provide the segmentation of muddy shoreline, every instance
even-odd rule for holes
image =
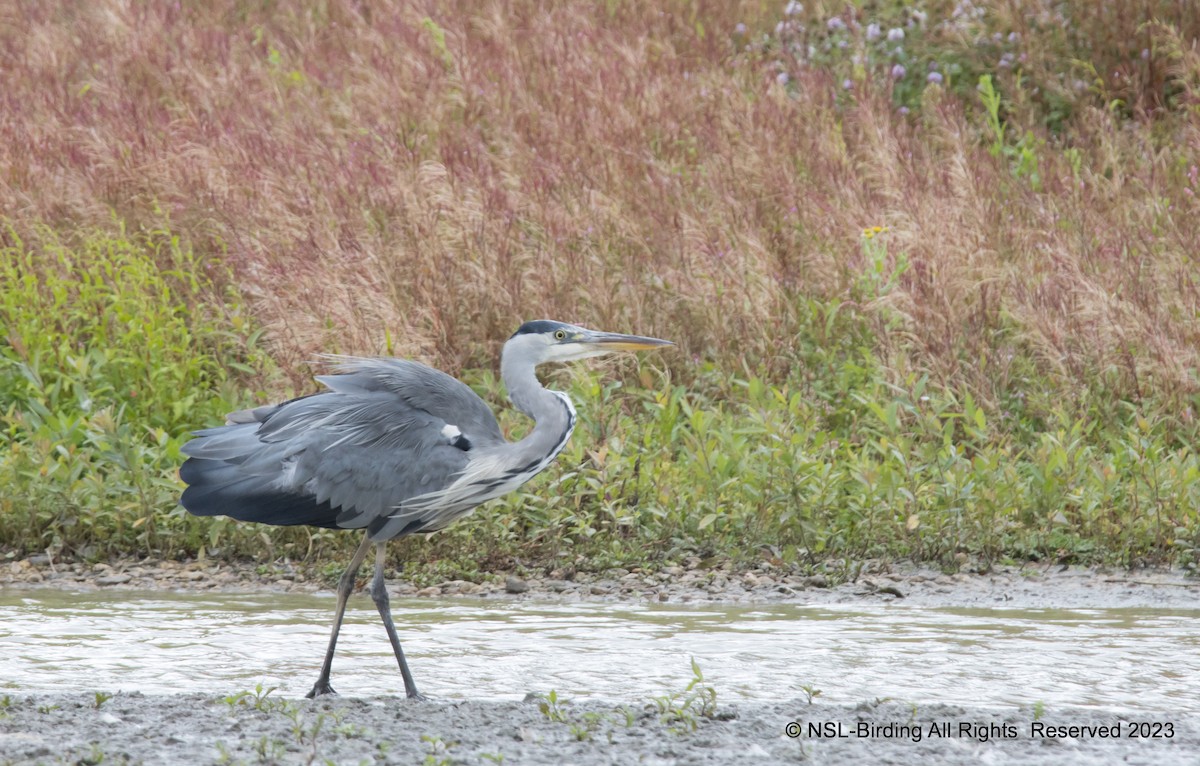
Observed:
[[[673,717],[681,696],[664,709],[645,700],[562,700],[547,709],[544,700],[434,700],[415,702],[395,697],[332,697],[315,701],[230,690],[229,695],[118,693],[110,697],[82,682],[78,688],[43,693],[0,687],[0,764],[199,763],[296,764],[597,764],[888,763],[1090,764],[1120,762],[1173,766],[1200,762],[1200,715],[1028,704],[966,707],[931,699],[836,701],[797,699],[773,700],[769,689],[751,701],[718,699],[714,710],[687,709]],[[618,570],[566,579],[498,575],[483,583],[448,582],[420,587],[400,579],[389,580],[389,590],[397,597],[600,602],[863,604],[895,602],[930,607],[1099,608],[1131,607],[1194,610],[1200,605],[1200,582],[1177,570],[1126,571],[1034,566],[997,568],[985,574],[948,574],[906,565],[868,565],[852,583],[762,571],[691,567],[655,573]],[[35,558],[0,563],[0,589],[14,591],[49,588],[70,591],[176,591],[194,593],[329,592],[329,584],[308,570],[215,562],[120,562],[99,565],[55,564]]]
[[[482,582],[454,580],[421,586],[391,573],[387,583],[393,598],[475,597],[485,599],[573,601],[655,601],[667,603],[752,603],[781,602],[819,604],[898,601],[919,606],[975,607],[1002,606],[1040,608],[1194,607],[1200,604],[1200,580],[1179,569],[1124,570],[1037,564],[995,567],[986,572],[949,574],[911,564],[867,562],[852,580],[840,582],[836,576],[790,574],[767,569],[737,570],[727,564],[703,568],[695,558],[685,564],[656,572],[620,569],[597,573],[554,573],[548,577],[527,577],[500,573]],[[330,592],[334,584],[311,569],[287,564],[262,565],[216,561],[152,561],[132,559],[101,564],[56,564],[43,555],[0,563],[0,588],[55,588],[71,590],[165,590],[192,592]],[[365,583],[366,571],[359,578],[360,589]]]
[[[188,694],[169,696],[120,694],[99,703],[92,693],[8,695],[0,722],[0,762],[12,764],[68,763],[487,764],[764,764],[809,762],[825,764],[896,763],[1082,764],[1115,763],[1194,764],[1200,755],[1200,721],[1161,715],[1129,715],[1077,708],[1038,710],[1026,707],[1003,710],[946,705],[872,701],[854,705],[809,704],[806,700],[718,706],[714,716],[674,722],[653,707],[590,702],[561,704],[551,717],[534,701],[419,702],[390,698],[255,701]]]

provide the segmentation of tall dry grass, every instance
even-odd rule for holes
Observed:
[[[1200,137],[1194,109],[1171,121],[1127,120],[1117,110],[1082,106],[1065,134],[1051,137],[1022,115],[1023,92],[1008,88],[1003,139],[990,136],[981,109],[933,87],[918,115],[898,115],[885,88],[865,79],[848,95],[827,71],[785,60],[792,80],[781,85],[776,62],[741,47],[740,22],[752,37],[771,33],[783,9],[765,2],[598,3],[488,0],[484,2],[146,3],[10,3],[0,13],[0,207],[18,230],[46,221],[62,229],[168,225],[209,258],[230,263],[285,368],[296,370],[318,350],[379,352],[389,332],[399,353],[419,355],[451,369],[490,364],[497,345],[521,319],[546,316],[676,338],[687,352],[674,363],[682,373],[697,356],[725,366],[787,367],[801,295],[834,305],[863,299],[852,290],[865,267],[861,229],[886,225],[889,254],[905,253],[910,267],[896,290],[868,305],[904,318],[881,326],[879,347],[899,382],[915,370],[993,402],[1020,385],[1048,387],[1055,398],[1077,386],[1109,386],[1116,395],[1192,395],[1200,362],[1197,203]],[[1185,68],[1190,40],[1177,38],[1179,55],[1162,59]],[[1023,3],[980,3],[1017,17]]]

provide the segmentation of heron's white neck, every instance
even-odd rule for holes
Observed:
[[[536,425],[524,438],[512,445],[513,449],[532,461],[546,455],[547,460],[554,458],[565,445],[575,425],[575,409],[565,393],[545,389],[537,378],[534,365],[527,355],[506,345],[501,361],[501,376],[507,388],[510,399],[517,409],[534,419]]]

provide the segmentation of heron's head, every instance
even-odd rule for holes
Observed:
[[[532,361],[534,365],[546,362],[563,362],[599,356],[618,351],[652,349],[675,344],[669,341],[649,337],[596,331],[570,324],[547,320],[536,320],[523,323],[505,345],[505,355],[517,354]]]

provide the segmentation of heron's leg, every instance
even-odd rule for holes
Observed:
[[[386,588],[384,574],[386,551],[386,543],[377,543],[375,572],[370,587],[370,593],[380,614],[386,631],[399,665],[408,698],[420,700],[425,698],[418,691],[408,666],[391,616],[389,598]]]
[[[336,646],[348,599],[353,590],[357,574],[363,563],[372,542],[367,534],[339,580],[337,591],[337,605],[329,643],[319,678],[311,690],[306,696],[311,699],[324,694],[336,694],[330,683],[331,668]]]

